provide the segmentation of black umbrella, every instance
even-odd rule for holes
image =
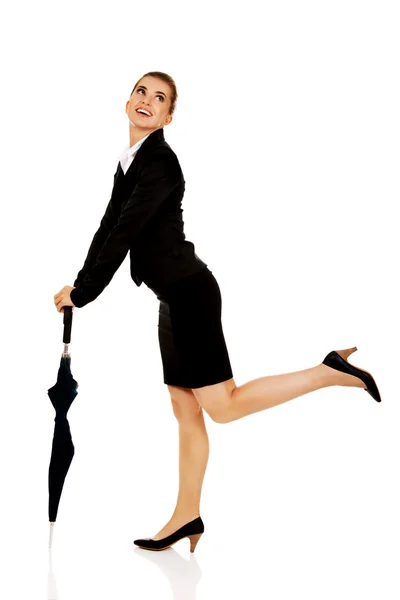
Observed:
[[[63,316],[64,330],[63,336],[64,348],[60,363],[56,384],[47,391],[56,413],[54,432],[48,478],[49,492],[49,510],[50,532],[49,547],[52,546],[53,525],[56,520],[60,498],[66,476],[73,458],[74,450],[67,414],[70,407],[77,394],[78,383],[73,378],[71,371],[71,359],[68,349],[71,337],[72,317],[72,306],[64,306]]]

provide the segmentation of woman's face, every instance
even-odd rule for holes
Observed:
[[[170,107],[170,89],[167,83],[155,77],[146,76],[139,82],[126,105],[126,110],[131,126],[148,129],[153,131],[168,124],[172,121],[172,116],[168,114]],[[139,107],[151,113],[151,117],[137,111]]]

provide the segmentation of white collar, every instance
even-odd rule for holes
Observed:
[[[147,138],[150,134],[149,134],[143,138],[131,147],[130,148],[129,144],[125,145],[121,154],[120,155],[120,159],[126,160],[125,159],[129,157],[130,157],[136,153],[142,144]]]

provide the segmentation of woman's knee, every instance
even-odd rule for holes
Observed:
[[[235,381],[233,378],[213,385],[206,386],[192,390],[199,404],[206,412],[215,423],[229,423],[232,419],[232,410],[233,392],[236,387]]]
[[[178,421],[189,421],[198,419],[202,409],[194,394],[190,388],[184,388],[168,385],[168,389],[170,394],[172,406],[174,414]]]

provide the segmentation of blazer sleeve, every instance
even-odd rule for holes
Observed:
[[[81,282],[71,292],[71,300],[75,306],[82,307],[97,298],[108,284],[124,260],[131,246],[135,242],[139,235],[174,189],[178,186],[181,180],[181,173],[179,164],[175,155],[166,153],[151,157],[151,161],[144,165],[138,180],[122,211],[115,225],[108,234],[99,252],[94,265],[89,268]],[[102,238],[100,233],[99,241]]]
[[[76,287],[80,284],[86,274],[95,263],[98,255],[105,241],[113,227],[115,226],[118,220],[119,213],[119,209],[116,205],[115,200],[111,198],[104,214],[102,218],[98,229],[94,236],[90,246],[82,268],[78,273],[73,285]],[[114,184],[118,170],[118,166],[114,176]]]

